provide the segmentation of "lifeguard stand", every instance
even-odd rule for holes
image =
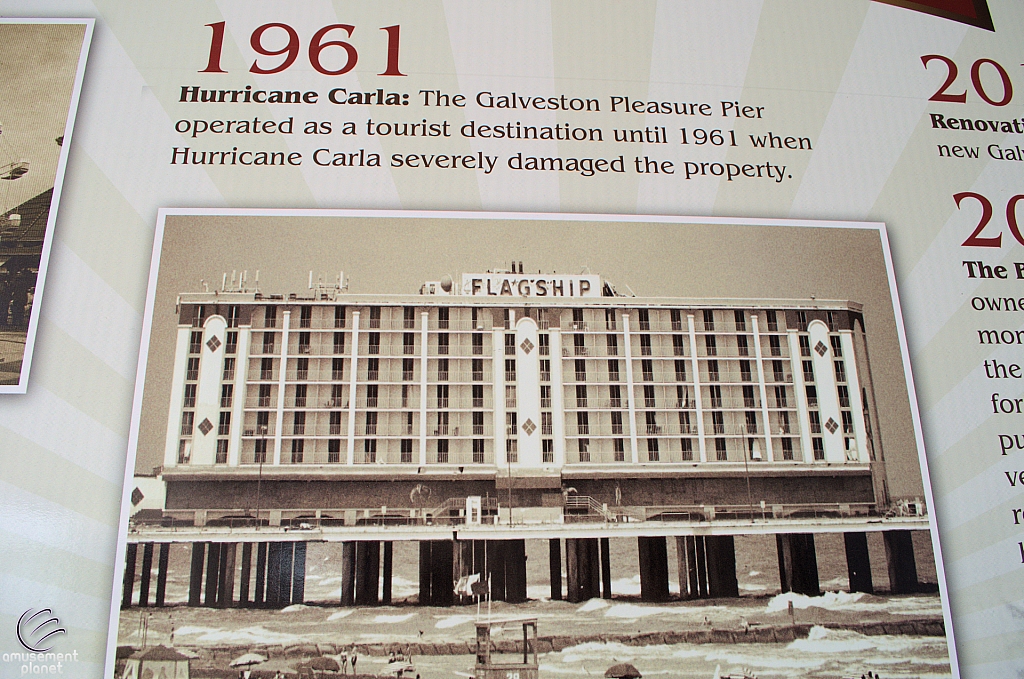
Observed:
[[[537,621],[535,618],[476,623],[476,640],[477,646],[474,679],[538,679],[539,671],[537,652]],[[492,654],[491,629],[493,625],[509,626],[521,623],[523,632],[522,641],[522,662],[507,663],[494,661]]]

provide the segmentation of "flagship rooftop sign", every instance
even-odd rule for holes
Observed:
[[[532,297],[599,297],[601,293],[599,275],[582,275],[578,276],[558,275],[495,273],[462,275],[462,290],[464,295],[479,296]]]

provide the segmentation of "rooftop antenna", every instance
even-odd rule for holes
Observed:
[[[225,271],[222,275],[222,286],[221,291],[226,291],[226,285],[227,281],[226,277],[226,273]]]
[[[308,286],[308,290],[313,288],[313,272],[311,269],[309,272]]]

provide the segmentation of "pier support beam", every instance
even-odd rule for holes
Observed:
[[[306,561],[307,543],[303,542],[295,542],[293,552],[293,564],[291,590],[291,604],[298,604],[304,603],[304,591],[306,567]]]
[[[355,602],[356,555],[356,543],[352,542],[343,542],[342,548],[341,601],[342,606],[352,606]]]
[[[197,607],[201,605],[202,582],[206,543],[200,542],[192,543],[188,606]]]
[[[512,603],[524,603],[527,599],[527,582],[525,540],[506,540],[505,545],[505,580],[506,584],[505,601]]]
[[[203,605],[207,607],[215,607],[217,600],[217,595],[219,579],[220,563],[220,555],[221,547],[220,543],[212,542],[207,544],[207,556],[205,586]]]
[[[390,540],[383,543],[382,580],[382,588],[381,603],[389,606],[392,602],[393,559],[393,544]]]
[[[813,534],[776,534],[780,578],[781,592],[793,592],[810,596],[820,596],[820,590]]]
[[[276,607],[280,601],[281,577],[281,543],[272,542],[267,544],[266,592],[264,602],[267,607]]]
[[[356,544],[355,561],[356,565],[355,588],[355,604],[360,605],[377,605],[379,601],[380,547],[380,543],[376,541],[361,541]]]
[[[551,600],[562,600],[562,584],[561,561],[561,542],[559,538],[551,538],[549,541],[549,572],[551,592]]]
[[[255,607],[261,607],[265,605],[267,560],[268,547],[267,543],[258,543],[257,548],[257,556],[255,586],[253,601]]]
[[[693,599],[699,597],[697,575],[695,536],[677,536],[676,540],[678,577],[680,589],[679,593],[681,600]]]
[[[235,565],[236,559],[237,543],[221,543],[220,568],[218,588],[217,605],[221,608],[229,608],[233,606],[234,598]]]
[[[248,607],[250,603],[250,592],[252,557],[252,543],[247,542],[242,544],[239,591],[239,603],[241,607]]]
[[[714,598],[725,597],[737,598],[739,595],[736,571],[735,544],[734,537],[730,535],[705,537],[705,547],[707,562],[708,592],[709,596]],[[815,582],[816,580],[816,566],[815,568]]]
[[[130,607],[133,596],[138,547],[137,543],[128,543],[126,550],[126,557],[123,581],[123,586],[121,608],[126,609]]]
[[[602,581],[602,598],[607,599],[612,599],[612,582],[610,562],[610,538],[600,538],[600,561]]]
[[[706,542],[704,536],[695,536],[694,541],[694,554],[696,566],[697,586],[697,598],[706,598],[709,596],[708,583],[708,576],[706,548]]]
[[[160,543],[157,571],[157,581],[155,599],[155,605],[162,608],[165,604],[166,585],[169,561],[170,543]]]
[[[454,551],[456,547],[455,542],[447,539],[442,541],[419,541],[420,559],[420,605],[437,606],[451,606],[454,602]]]
[[[600,557],[599,540],[595,538],[570,538],[566,540],[567,586],[568,601],[575,603],[599,597],[600,593]]]
[[[154,545],[153,543],[145,543],[143,546],[143,555],[140,585],[139,602],[140,607],[149,607],[149,594],[152,570]]]
[[[896,530],[882,532],[885,549],[890,583],[890,592],[894,594],[914,593],[920,589],[917,575],[916,564],[911,532],[907,530]]]
[[[279,544],[279,585],[277,606],[283,608],[291,603],[293,572],[293,560],[295,543],[289,542]]]
[[[492,540],[486,542],[486,550],[487,572],[491,582],[491,600],[506,601],[506,576],[504,564],[505,560],[505,541]]]
[[[641,599],[646,602],[663,602],[668,600],[669,594],[669,585],[667,551],[666,539],[662,537],[648,537],[640,536],[638,540],[639,568],[641,587]]]
[[[851,592],[860,592],[873,593],[873,586],[868,546],[866,533],[860,532],[844,533],[845,550],[848,568],[849,586]]]

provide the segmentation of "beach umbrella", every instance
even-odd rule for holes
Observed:
[[[638,671],[636,667],[628,663],[619,663],[609,668],[604,675],[606,678],[619,679],[639,679],[643,675]]]
[[[309,666],[313,669],[319,671],[331,671],[336,672],[340,671],[340,666],[338,662],[332,658],[328,657],[317,657],[309,661]]]
[[[266,662],[268,658],[255,653],[247,653],[233,660],[229,664],[230,667],[246,667]]]

